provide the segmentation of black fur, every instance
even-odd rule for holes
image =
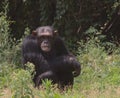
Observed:
[[[50,53],[46,53],[42,52],[40,48],[38,47],[37,38],[31,34],[24,39],[22,47],[22,60],[23,64],[26,64],[28,61],[34,64],[35,65],[35,69],[36,73],[33,80],[35,84],[37,87],[41,84],[41,80],[46,78],[51,80],[54,82],[52,83],[57,83],[62,87],[66,86],[67,85],[73,85],[74,77],[72,72],[75,71],[75,68],[79,70],[80,72],[81,68],[79,62],[77,62],[75,57],[70,55],[70,54],[66,48],[61,38],[60,37],[56,37],[54,40],[54,44],[52,49]],[[73,58],[73,60],[70,60],[70,58]]]

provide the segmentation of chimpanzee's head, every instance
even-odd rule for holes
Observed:
[[[53,42],[54,44],[54,39],[56,34],[56,30],[55,32],[54,29],[52,27],[48,26],[41,26],[43,27],[39,27],[35,30],[34,30],[32,34],[37,37],[38,44],[40,48],[43,52],[50,52],[52,48]]]

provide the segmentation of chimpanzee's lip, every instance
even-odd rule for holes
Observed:
[[[45,47],[49,47],[47,44],[46,46],[42,46]]]
[[[49,45],[43,45],[40,47],[49,47]]]
[[[41,49],[45,52],[51,51],[49,50],[51,49],[47,46],[45,46]]]

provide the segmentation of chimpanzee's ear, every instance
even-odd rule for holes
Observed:
[[[33,36],[36,36],[37,35],[37,31],[35,30],[33,30],[32,33]]]
[[[59,36],[58,31],[59,30],[54,30],[54,36]]]

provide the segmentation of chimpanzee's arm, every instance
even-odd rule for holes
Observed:
[[[51,65],[53,70],[57,72],[59,71],[62,72],[70,72],[75,71],[75,76],[79,75],[81,70],[81,68],[80,64],[73,55],[70,54],[70,53],[65,46],[64,43],[61,38],[58,37],[56,40],[56,46],[55,44],[56,47],[55,48],[57,52],[57,54],[56,58],[52,61],[51,60],[51,64],[49,65]]]
[[[24,55],[24,59],[23,57],[24,62],[24,66],[27,62],[33,63],[35,66],[36,71],[41,73],[42,73],[50,69],[50,67],[47,62],[41,54],[31,53],[27,53],[25,54]],[[37,70],[38,70],[39,71],[37,71]]]
[[[49,63],[53,71],[58,72],[71,72],[75,71],[75,74],[79,75],[81,70],[81,68],[80,64],[76,59],[76,58],[69,56],[62,56],[55,58],[55,59],[50,61]]]
[[[55,40],[54,50],[55,48],[57,53],[56,55],[58,56],[69,55],[70,53],[67,49],[61,37],[57,37]]]
[[[54,60],[49,61],[49,65],[50,65],[53,71],[58,72],[71,72],[75,69],[74,68],[72,65],[68,64],[68,58],[65,57],[67,56],[59,56],[59,57],[52,59]]]
[[[47,62],[42,55],[42,53],[40,53],[40,52],[37,41],[36,37],[35,37],[31,35],[30,35],[26,37],[23,42],[22,47],[22,62],[24,67],[27,67],[24,65],[28,62],[30,62],[34,64],[35,65],[35,69],[39,71],[36,72],[42,72],[40,73],[47,71],[45,70],[49,70],[49,66]]]

